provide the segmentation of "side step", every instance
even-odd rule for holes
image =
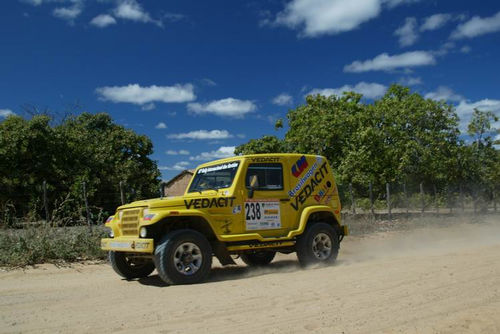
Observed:
[[[295,245],[295,241],[273,241],[265,242],[254,241],[243,244],[228,246],[227,247],[228,252],[246,250],[256,249],[271,248],[275,248],[293,246]]]

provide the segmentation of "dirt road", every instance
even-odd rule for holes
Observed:
[[[59,333],[98,333],[109,332],[132,333],[350,333],[500,333],[500,221],[495,224],[470,224],[444,228],[422,229],[409,232],[386,232],[363,237],[346,238],[337,264],[331,267],[303,270],[298,267],[294,255],[281,256],[266,270],[250,270],[243,266],[228,268],[216,268],[208,283],[191,286],[164,286],[156,275],[139,281],[126,281],[119,279],[108,265],[77,265],[62,269],[49,265],[23,271],[19,270],[0,273],[0,333],[34,332]]]

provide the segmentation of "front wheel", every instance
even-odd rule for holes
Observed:
[[[336,229],[325,223],[316,223],[307,228],[303,234],[297,239],[296,248],[297,256],[300,264],[304,266],[316,264],[329,264],[334,263],[338,255],[339,247],[339,238]]]
[[[162,239],[156,248],[154,259],[157,271],[162,280],[169,284],[192,284],[202,282],[207,278],[211,268],[212,262],[212,250],[209,242],[203,235],[196,231],[187,229],[172,231]]]
[[[154,263],[150,259],[144,258],[139,257],[131,253],[120,252],[110,251],[108,257],[112,267],[117,274],[124,278],[128,279],[141,278],[146,277],[153,272],[155,268]]]
[[[272,262],[275,256],[276,252],[272,251],[259,251],[254,253],[242,254],[241,257],[242,261],[249,266],[263,266],[267,265]]]

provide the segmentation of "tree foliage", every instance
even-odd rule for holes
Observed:
[[[283,141],[274,136],[263,136],[262,138],[256,139],[252,139],[247,143],[243,145],[236,147],[235,152],[236,155],[256,154],[261,153],[275,153],[286,152]]]
[[[259,139],[253,139],[237,148],[236,153],[296,152],[325,155],[338,172],[340,183],[352,183],[365,188],[370,181],[376,190],[383,191],[386,182],[402,182],[415,185],[422,182],[443,188],[447,185],[462,182],[476,182],[488,180],[496,184],[500,182],[497,174],[498,151],[494,149],[492,137],[488,135],[492,130],[491,122],[498,119],[490,112],[476,111],[469,127],[469,135],[475,138],[479,138],[480,144],[471,144],[459,132],[459,120],[453,106],[441,101],[426,99],[417,93],[411,92],[409,88],[398,85],[392,85],[383,97],[371,103],[363,102],[362,95],[352,92],[345,93],[341,96],[307,96],[305,104],[289,111],[287,115],[288,129],[283,140],[270,136],[265,136]]]
[[[89,201],[92,205],[108,212],[112,211],[120,202],[119,182],[123,181],[132,197],[138,198],[155,196],[158,192],[160,174],[155,162],[148,157],[154,152],[150,139],[114,123],[110,116],[104,113],[95,114],[83,113],[75,117],[70,117],[53,127],[51,117],[46,115],[37,115],[28,120],[18,116],[11,116],[0,123],[0,203],[3,207],[7,206],[19,216],[28,213],[32,207],[38,208],[32,214],[40,213],[42,201],[42,182],[47,181],[49,200],[53,209],[58,205],[66,205],[63,209],[77,215],[82,196],[82,182],[86,182]]]

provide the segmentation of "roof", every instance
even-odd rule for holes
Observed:
[[[168,186],[175,182],[179,179],[183,177],[184,175],[188,174],[192,175],[194,174],[194,170],[184,170],[178,174],[168,181],[166,182],[164,182],[164,186]]]
[[[208,162],[199,165],[198,167],[208,166],[221,163],[225,163],[237,160],[240,160],[248,158],[267,157],[296,157],[298,158],[304,155],[307,156],[312,157],[316,157],[317,155],[306,154],[296,153],[266,153],[262,154],[255,154],[247,155],[235,156],[221,159]]]

